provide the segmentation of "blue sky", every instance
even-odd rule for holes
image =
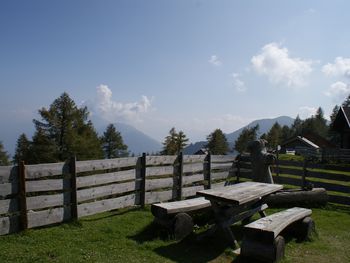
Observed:
[[[194,1],[188,0],[166,1],[90,1],[31,1],[0,1],[0,85],[1,89],[0,138],[7,150],[11,152],[15,142],[9,140],[25,132],[30,136],[34,128],[31,119],[38,118],[37,111],[42,107],[47,107],[64,92],[68,92],[78,105],[87,105],[94,119],[103,119],[107,122],[125,122],[134,126],[157,140],[162,141],[172,126],[185,132],[192,142],[203,139],[216,128],[220,128],[225,132],[231,132],[256,119],[285,115],[295,117],[298,113],[303,118],[310,116],[320,105],[328,116],[335,104],[340,104],[350,93],[350,66],[349,1]]]

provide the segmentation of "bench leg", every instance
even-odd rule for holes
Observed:
[[[187,236],[192,233],[194,224],[192,218],[186,213],[180,213],[175,216],[173,226],[173,230],[174,236],[176,240],[181,240]]]
[[[277,262],[281,260],[284,256],[285,246],[285,239],[281,236],[277,236],[274,240],[272,244],[268,242],[263,242],[249,239],[249,240],[245,239],[243,240],[241,250],[241,257],[248,259],[252,259],[246,262],[255,262],[257,259],[260,262]]]

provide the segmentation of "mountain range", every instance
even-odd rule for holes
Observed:
[[[229,148],[233,150],[234,143],[237,139],[243,130],[243,129],[253,127],[257,125],[258,124],[259,125],[258,136],[262,135],[263,133],[267,133],[271,128],[275,122],[277,122],[282,126],[286,125],[289,126],[294,122],[294,119],[290,117],[286,116],[279,116],[281,117],[273,118],[256,120],[241,128],[231,133],[225,134],[227,140],[229,144]],[[192,143],[184,149],[184,154],[193,154],[200,150],[201,149],[206,147],[207,141],[198,141],[200,142]]]

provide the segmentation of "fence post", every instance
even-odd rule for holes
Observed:
[[[177,175],[178,173],[177,188],[177,200],[182,200],[182,187],[183,167],[183,154],[181,151],[178,155],[178,170]]]
[[[207,189],[211,189],[212,184],[211,171],[211,155],[210,151],[207,155],[206,159],[207,159],[206,171],[207,177],[208,182]]]
[[[73,220],[77,220],[78,218],[77,191],[76,169],[76,156],[72,156],[69,162],[70,183],[70,190],[71,196],[70,194],[71,214],[71,219]]]
[[[21,230],[24,230],[28,228],[27,206],[26,197],[26,192],[25,173],[25,165],[24,161],[20,161],[18,166],[19,182],[19,192],[20,212],[20,222]]]
[[[306,189],[306,184],[307,168],[307,160],[304,156],[303,168],[302,181],[302,189]]]
[[[239,183],[240,179],[240,161],[241,163],[240,157],[240,153],[238,156],[237,154],[236,161],[236,183]]]
[[[141,159],[141,165],[140,170],[141,182],[140,191],[141,189],[140,196],[140,204],[143,209],[145,207],[146,199],[145,201],[146,189],[146,153],[143,153]]]

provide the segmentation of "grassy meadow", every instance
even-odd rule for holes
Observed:
[[[240,262],[239,258],[235,257],[232,250],[227,245],[222,236],[218,233],[212,237],[197,241],[198,232],[204,231],[207,226],[203,225],[197,228],[195,233],[181,242],[177,242],[171,239],[168,234],[153,224],[153,217],[149,208],[142,209],[136,208],[115,211],[84,218],[78,221],[39,229],[33,229],[20,233],[0,237],[0,262]],[[325,208],[313,209],[313,218],[316,223],[317,232],[313,237],[312,241],[308,242],[298,243],[294,240],[288,240],[286,247],[286,256],[282,262],[330,262],[334,263],[341,262],[350,262],[350,207],[329,205]],[[231,227],[239,240],[242,239],[239,223]],[[270,214],[278,210],[268,209]],[[203,217],[198,219],[203,222]]]

